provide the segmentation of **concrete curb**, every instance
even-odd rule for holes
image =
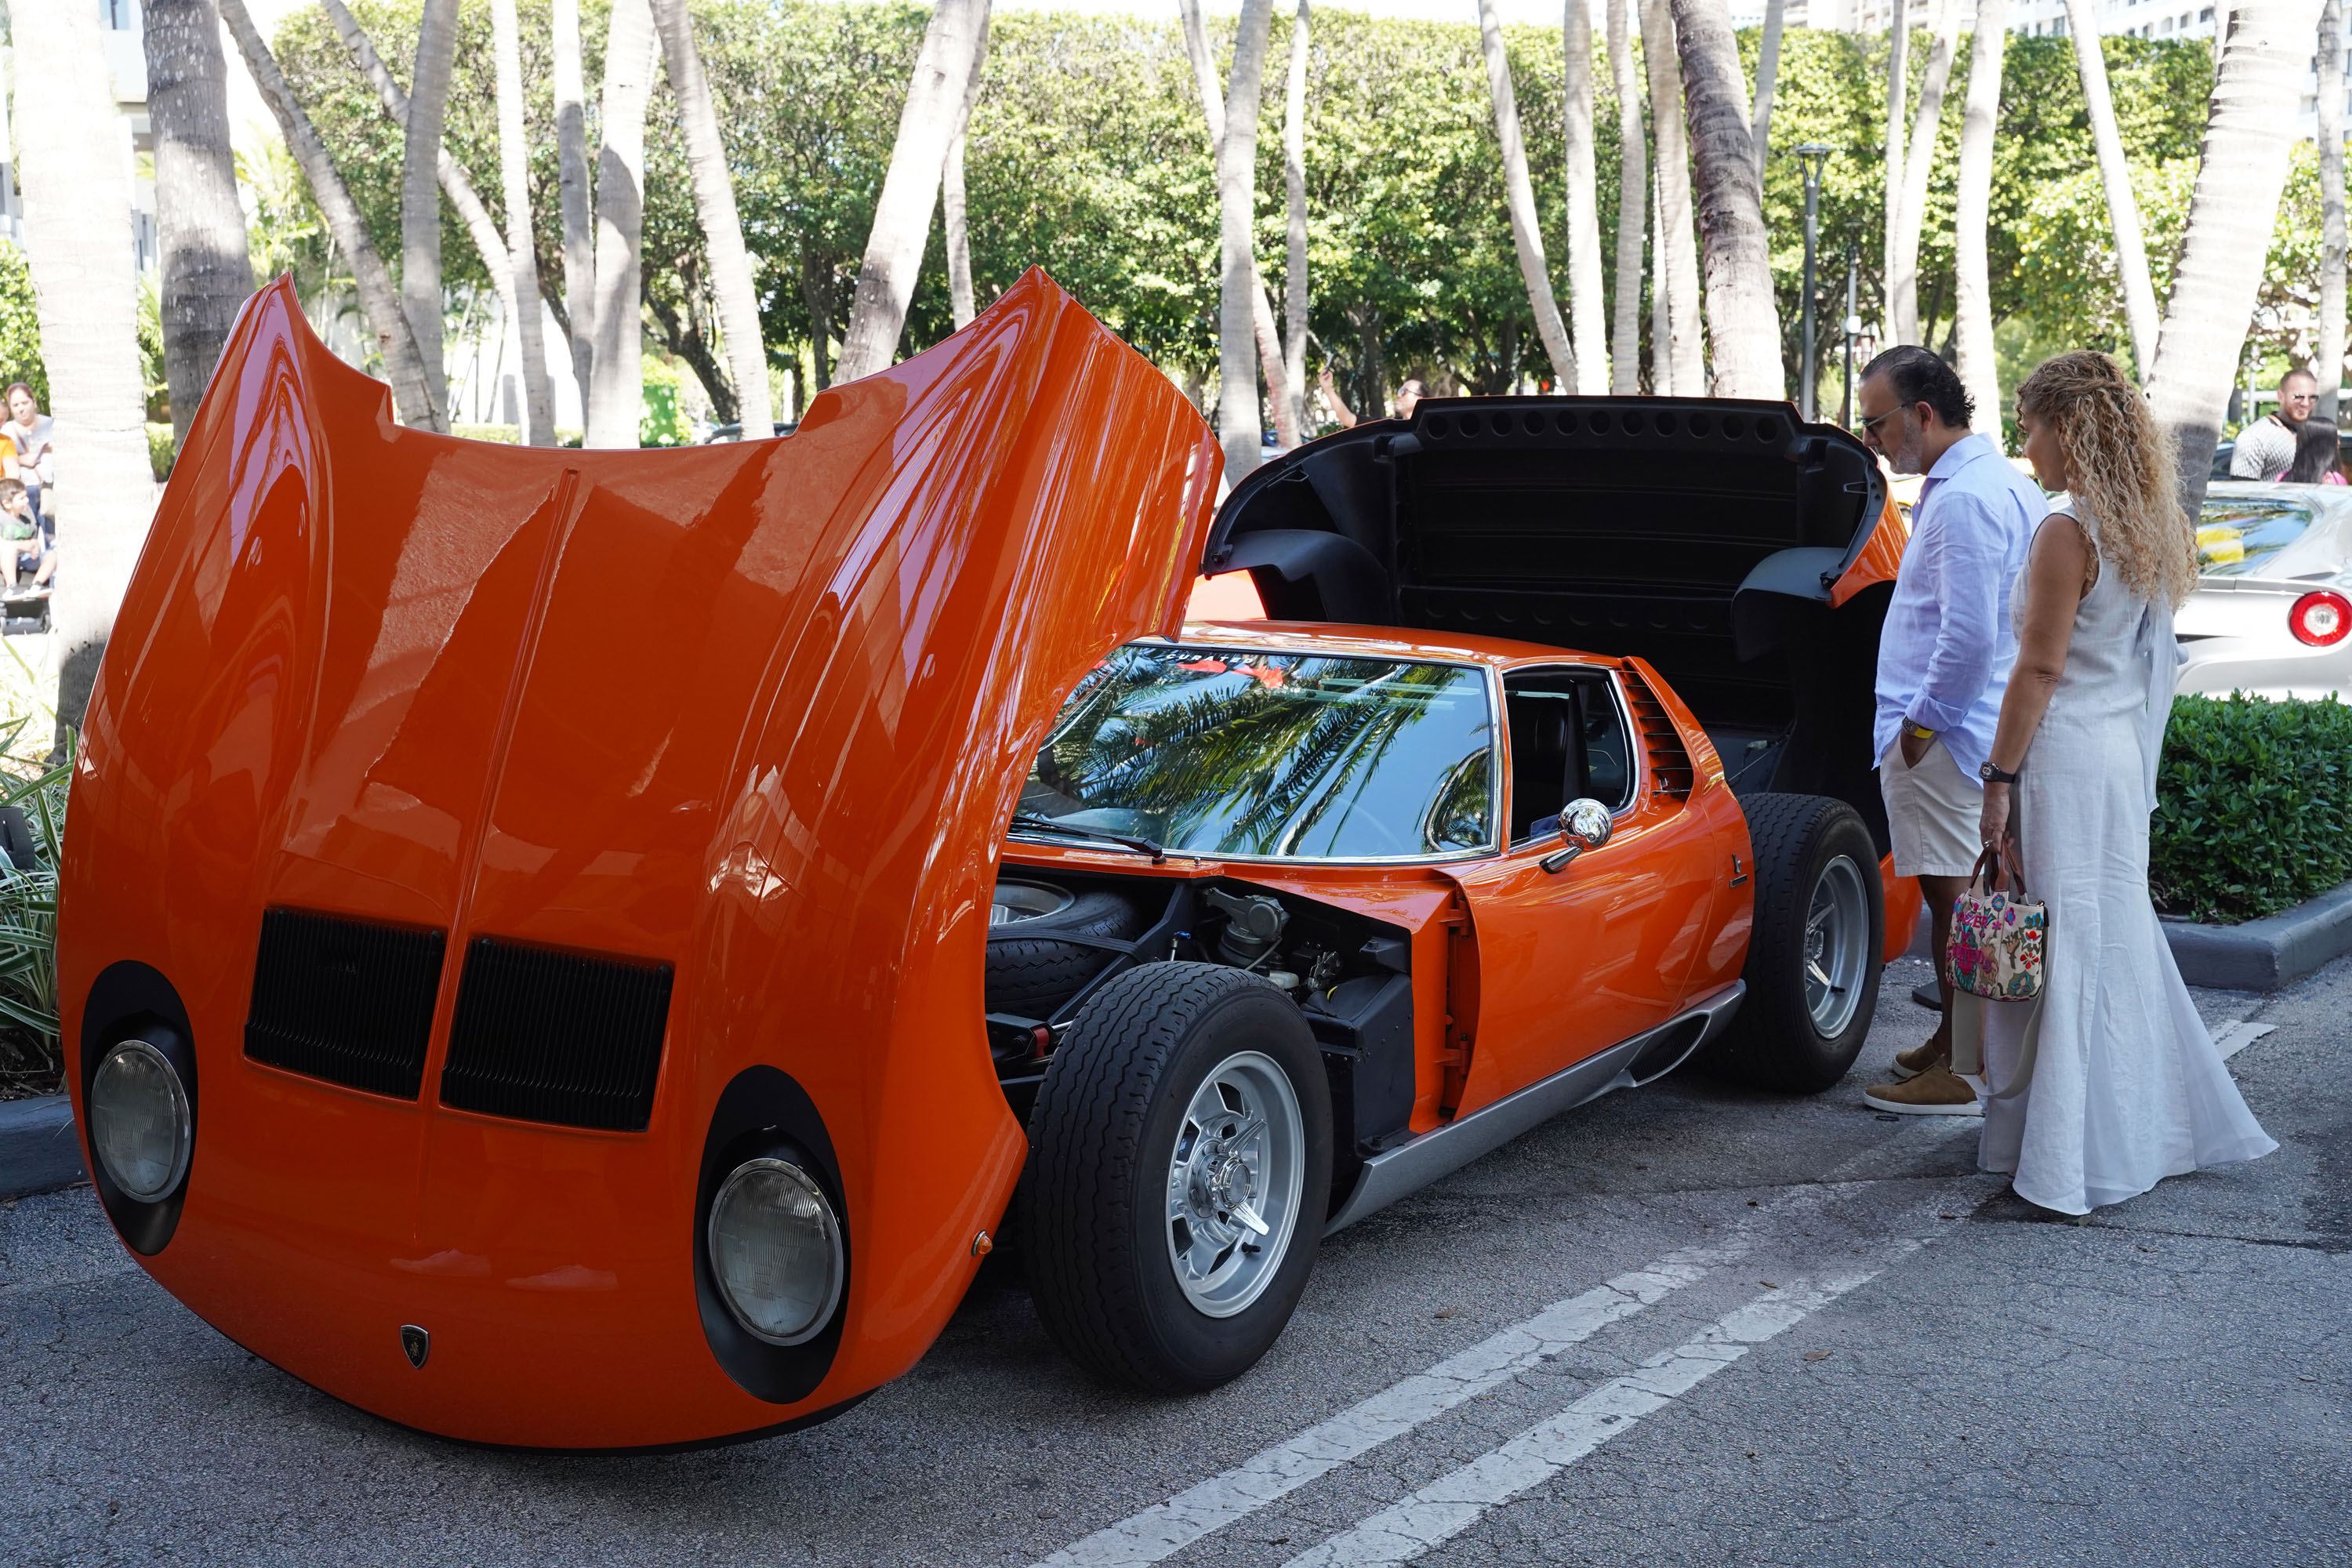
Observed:
[[[68,1098],[62,1093],[0,1103],[0,1198],[11,1198],[64,1188],[83,1180],[85,1172],[80,1142],[75,1128]]]
[[[2191,985],[2263,992],[2278,990],[2352,951],[2352,881],[2278,914],[2229,927],[2165,921],[2163,928],[2184,980]]]

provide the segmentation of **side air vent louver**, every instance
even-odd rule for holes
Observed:
[[[1696,784],[1696,771],[1688,752],[1670,716],[1644,681],[1630,668],[1623,673],[1625,693],[1635,727],[1640,733],[1647,754],[1651,777],[1650,793],[1680,800],[1687,798]]]
[[[468,943],[440,1091],[441,1102],[449,1107],[513,1119],[607,1131],[639,1131],[648,1125],[667,1022],[673,972],[667,964],[566,952],[479,936]]]
[[[278,908],[264,914],[245,1041],[246,1055],[255,1061],[353,1089],[408,1100],[418,1098],[446,938],[441,931],[395,927]]]

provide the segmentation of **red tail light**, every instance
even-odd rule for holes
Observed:
[[[2335,590],[2320,590],[2303,595],[2291,607],[2288,617],[2290,630],[2300,642],[2312,647],[2333,647],[2352,635],[2352,601]]]

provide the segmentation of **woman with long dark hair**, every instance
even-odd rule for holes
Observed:
[[[2020,646],[1985,770],[1982,843],[2024,874],[2027,893],[2048,903],[2043,991],[2036,1002],[1985,1004],[1983,1167],[2011,1174],[2014,1191],[2038,1206],[2075,1215],[2137,1195],[2168,1175],[2255,1158],[2276,1148],[2246,1107],[2184,985],[2153,909],[2147,886],[2148,820],[2179,661],[2171,617],[2196,581],[2193,533],[2177,494],[2172,450],[2142,395],[2110,357],[2086,351],[2061,354],[2034,370],[2016,394],[2020,430],[2039,483],[2067,499],[2040,523],[2011,602]]]
[[[2295,456],[2288,468],[2277,478],[2288,483],[2346,485],[2338,426],[2333,421],[2315,416],[2297,426]]]

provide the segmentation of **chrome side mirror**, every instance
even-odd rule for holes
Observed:
[[[1593,798],[1582,797],[1567,804],[1559,816],[1562,847],[1538,862],[1546,872],[1557,874],[1585,850],[1601,847],[1611,839],[1614,822],[1607,806]]]

